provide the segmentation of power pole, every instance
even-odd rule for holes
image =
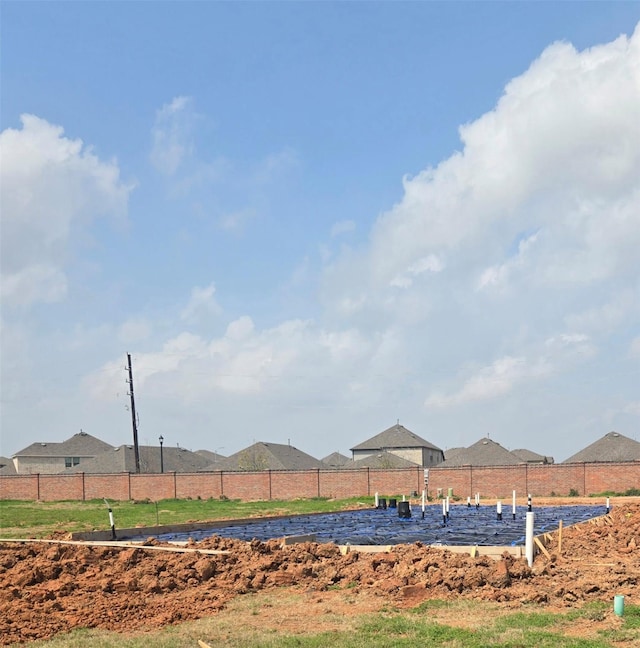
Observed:
[[[129,392],[131,405],[132,425],[133,430],[134,450],[136,473],[140,473],[140,464],[139,451],[138,438],[136,414],[135,408],[134,389],[132,367],[131,356],[128,352],[127,356],[128,360],[128,372],[129,378],[127,382],[129,383]]]

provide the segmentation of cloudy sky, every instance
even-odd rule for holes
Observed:
[[[114,445],[133,442],[125,361],[132,356],[140,441],[232,454],[257,440],[291,444],[317,457],[348,449],[397,422],[445,450],[489,437],[510,449],[527,448],[562,460],[612,430],[640,440],[640,8],[636,2],[454,3],[230,3],[196,2],[48,3],[3,1],[1,75],[1,454],[10,456],[35,441],[63,441],[82,429]]]

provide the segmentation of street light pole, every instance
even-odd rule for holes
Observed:
[[[160,448],[160,468],[162,474],[164,472],[163,451],[163,443],[164,439],[162,435],[161,434],[159,438]]]

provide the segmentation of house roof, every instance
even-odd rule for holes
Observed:
[[[467,465],[478,466],[488,466],[515,465],[522,463],[520,459],[497,443],[488,438],[482,438],[474,444],[455,453],[450,459],[448,458],[437,467],[455,467]]]
[[[85,432],[81,431],[63,442],[40,442],[31,444],[19,452],[15,453],[14,457],[67,457],[71,456],[84,457],[92,457],[114,447]]]
[[[226,455],[223,455],[218,452],[215,452],[204,449],[195,451],[195,453],[206,459],[209,465],[218,463],[223,460],[227,458]]]
[[[447,460],[453,459],[461,453],[465,452],[467,449],[463,447],[457,447],[453,448],[447,449],[444,452],[444,459]]]
[[[383,451],[370,455],[361,459],[351,461],[342,468],[376,468],[387,469],[413,467],[418,467],[416,463],[403,458],[390,452]]]
[[[360,450],[383,450],[389,448],[397,449],[404,448],[425,448],[442,451],[441,449],[415,434],[403,426],[398,423],[389,428],[352,448],[351,451]]]
[[[325,457],[321,460],[323,464],[328,467],[341,467],[350,462],[351,460],[347,457],[338,452],[333,452],[333,453]]]
[[[74,473],[81,472],[99,474],[129,472],[136,473],[134,446],[130,445],[123,445],[116,448],[112,448],[65,471]],[[208,460],[195,453],[185,449],[176,447],[162,447],[162,465],[164,472],[197,472],[209,464]],[[161,473],[160,446],[139,446],[140,473]]]
[[[321,468],[327,467],[321,461],[290,445],[264,442],[258,442],[232,455],[215,465],[213,469],[234,471],[235,470],[253,471],[270,470],[299,470]]]
[[[0,475],[13,475],[17,474],[14,464],[12,459],[6,457],[0,456]]]
[[[611,431],[598,440],[578,452],[561,463],[592,462],[615,462],[640,461],[640,442],[634,440],[614,431]]]
[[[550,464],[554,464],[554,459],[550,456],[546,456],[539,454],[527,449],[517,449],[510,451],[524,463]]]

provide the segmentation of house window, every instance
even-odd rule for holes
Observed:
[[[66,457],[65,460],[65,468],[69,468],[77,465],[81,462],[80,461],[79,457]]]

